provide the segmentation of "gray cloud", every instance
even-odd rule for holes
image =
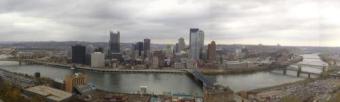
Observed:
[[[255,44],[259,43],[268,44],[272,44],[281,43],[281,45],[317,45],[321,44],[325,46],[339,46],[340,35],[338,34],[340,30],[340,20],[336,20],[340,15],[338,6],[340,2],[336,0],[310,0],[306,1],[302,0],[98,0],[94,1],[84,0],[32,0],[28,1],[16,0],[2,0],[0,3],[0,33],[2,41],[20,41],[51,40],[60,41],[71,40],[94,41],[108,41],[108,32],[111,30],[118,30],[122,32],[122,42],[133,42],[147,38],[151,38],[154,43],[174,43],[180,37],[188,38],[189,28],[193,27],[197,27],[205,31],[206,35],[206,41],[214,40],[218,43],[231,44],[235,43],[248,44]]]

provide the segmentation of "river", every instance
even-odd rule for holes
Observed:
[[[297,69],[297,64],[305,64],[319,66],[328,66],[328,64],[324,62],[319,58],[318,53],[313,53],[315,54],[306,54],[302,55],[303,57],[303,61],[300,62],[296,64],[290,66]],[[321,73],[322,71],[322,67],[316,67],[306,66],[302,66],[302,71],[306,72],[317,73]]]
[[[185,74],[163,73],[128,73],[106,72],[94,72],[84,70],[80,71],[84,73],[89,77],[89,82],[94,84],[99,89],[115,92],[130,93],[135,93],[139,90],[141,86],[147,86],[147,93],[162,94],[166,93],[175,94],[186,94],[198,96],[202,96],[203,95],[201,86],[189,76]],[[307,77],[296,77],[296,72],[288,71],[286,75],[283,75],[282,71],[278,70],[271,71],[265,71],[245,74],[221,75],[210,75],[206,77],[216,81],[216,83],[225,86],[229,87],[236,92],[244,90],[245,91],[260,88],[268,87],[301,80],[305,79]],[[62,82],[65,76],[73,73],[73,71],[69,69],[58,68],[54,67],[39,65],[23,65],[19,66],[17,62],[4,61],[0,61],[0,68],[13,72],[22,73],[32,75],[36,72],[40,72],[42,77],[46,77],[51,78],[57,81]],[[308,59],[303,60],[308,62]]]
[[[246,74],[230,75],[220,75],[208,76],[211,78],[216,80],[217,84],[222,84],[220,85],[228,86],[233,90],[237,92],[240,91],[244,91],[273,86],[288,83],[297,81],[302,80],[308,77],[308,75],[304,74],[301,75],[301,77],[295,77],[297,76],[297,72],[293,71],[287,71],[286,75],[283,74],[283,70],[274,70],[270,71],[266,71],[251,73]],[[320,59],[317,53],[313,53],[315,54],[305,54],[301,55],[304,59],[300,62],[296,64],[305,64],[322,66],[326,66],[327,64]],[[322,68],[314,68],[306,66],[302,66],[302,71],[309,72],[317,73],[321,73],[322,72]],[[314,78],[319,76],[312,75],[311,77]],[[295,63],[292,67],[297,68]]]

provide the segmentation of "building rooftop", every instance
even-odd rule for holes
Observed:
[[[66,92],[62,90],[56,89],[46,86],[40,85],[42,86],[37,86],[25,89],[25,91],[28,91],[33,93],[38,94],[45,97],[45,98],[56,101],[62,101],[71,97],[73,95],[70,93]]]
[[[77,85],[79,86],[75,86],[76,91],[80,93],[82,95],[88,94],[95,90],[95,88],[94,88],[89,85]]]

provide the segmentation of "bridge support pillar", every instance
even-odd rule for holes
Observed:
[[[326,67],[324,65],[322,68],[322,72],[323,74],[326,70]]]
[[[321,77],[324,77],[328,75],[328,70],[326,66],[323,66],[322,69]]]
[[[301,77],[300,76],[302,69],[301,65],[298,66],[297,77]]]
[[[308,78],[310,79],[311,78],[311,74],[309,72],[308,74]]]
[[[283,70],[283,74],[286,75],[287,73],[287,68],[284,68]]]

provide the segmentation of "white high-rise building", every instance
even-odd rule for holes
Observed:
[[[190,31],[190,50],[189,54],[191,59],[196,61],[200,59],[200,54],[201,56],[204,46],[204,33],[203,31],[198,29],[199,28],[191,28]]]
[[[95,52],[91,54],[91,67],[105,67],[105,57],[104,53],[100,52]]]

